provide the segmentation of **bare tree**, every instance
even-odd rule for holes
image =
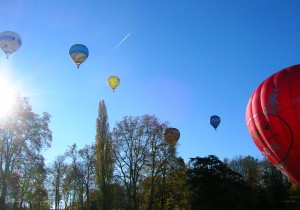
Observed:
[[[64,186],[69,186],[70,200],[69,205],[73,207],[78,207],[79,209],[83,209],[84,201],[84,194],[85,190],[84,181],[84,175],[85,175],[83,163],[80,159],[79,151],[76,144],[74,144],[70,146],[69,150],[67,150],[65,154],[66,160],[68,164],[64,181]]]
[[[82,167],[83,179],[83,183],[85,192],[86,204],[87,209],[91,208],[90,207],[90,191],[95,185],[95,166],[94,168],[95,160],[95,149],[94,145],[88,146],[90,145],[86,145],[84,148],[79,150],[80,161],[81,169]]]
[[[65,162],[65,157],[63,156],[57,156],[52,165],[50,166],[49,170],[49,174],[53,189],[53,194],[54,200],[55,210],[59,210],[60,208],[60,203],[62,199],[62,193],[63,179],[65,178],[66,168],[67,166]]]
[[[243,176],[243,178],[250,186],[252,190],[253,190],[256,194],[259,189],[259,181],[261,174],[261,168],[259,160],[254,158],[250,156],[237,156],[229,162],[229,167],[233,170],[239,173]]]
[[[157,193],[157,185],[162,184],[160,181],[167,166],[167,162],[171,160],[168,151],[172,147],[166,143],[163,138],[163,132],[166,127],[166,123],[160,123],[156,117],[151,115],[144,115],[140,117],[124,117],[122,121],[117,123],[115,128],[113,130],[113,139],[115,148],[116,168],[116,177],[122,182],[126,189],[128,205],[130,209],[136,210],[142,208],[152,209],[152,205],[154,201],[155,195]],[[145,180],[148,180],[146,186],[148,186],[147,201],[143,201],[145,184]],[[143,207],[141,205],[143,202]]]

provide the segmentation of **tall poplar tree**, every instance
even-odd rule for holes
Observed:
[[[96,134],[95,157],[96,181],[99,189],[99,193],[100,199],[99,198],[100,205],[100,209],[104,210],[108,210],[112,209],[112,194],[111,187],[113,177],[114,163],[113,152],[112,141],[109,129],[109,125],[107,111],[106,106],[104,100],[100,100],[98,111],[98,116],[96,120]]]

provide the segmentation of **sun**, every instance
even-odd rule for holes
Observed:
[[[0,119],[2,119],[4,118],[12,112],[12,109],[14,104],[16,100],[16,97],[13,85],[8,81],[3,78],[0,78]]]

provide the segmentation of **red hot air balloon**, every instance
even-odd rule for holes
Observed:
[[[300,187],[300,65],[295,65],[287,68],[283,69],[272,75],[261,83],[253,92],[249,100],[246,111],[246,123],[251,136],[258,149],[263,153],[268,160],[291,179]]]

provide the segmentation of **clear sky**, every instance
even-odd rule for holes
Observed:
[[[92,1],[66,0],[0,0],[0,31],[16,31],[22,38],[22,47],[7,59],[4,53],[0,52],[0,76],[9,81],[22,96],[28,96],[34,112],[41,115],[44,110],[52,115],[50,127],[53,133],[52,147],[43,153],[48,161],[52,161],[57,155],[63,154],[74,142],[80,148],[95,141],[97,111],[100,100],[105,100],[111,129],[125,116],[155,115],[161,122],[169,122],[170,126],[178,128],[181,133],[178,148],[178,155],[188,161],[190,157],[215,155],[221,159],[225,157],[232,158],[239,155],[250,155],[261,159],[261,154],[254,144],[247,130],[245,119],[245,112],[249,97],[256,87],[266,78],[281,69],[299,63],[300,59],[300,0],[253,0],[249,1],[233,0],[111,0]],[[90,56],[78,69],[69,56],[69,48],[74,44],[84,44],[89,48]],[[114,93],[107,84],[107,78],[112,75],[118,75],[122,81]],[[216,132],[207,120],[212,115],[220,115],[221,123]]]

